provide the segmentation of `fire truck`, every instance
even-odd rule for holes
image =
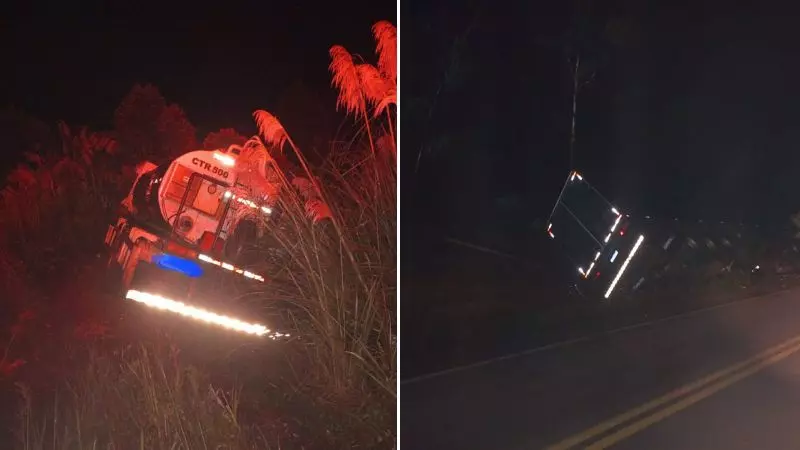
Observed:
[[[251,323],[198,305],[224,305],[225,301],[218,298],[212,301],[197,293],[197,285],[214,274],[223,273],[250,283],[266,283],[266,277],[246,268],[245,247],[264,234],[267,224],[274,219],[280,185],[271,174],[273,161],[264,147],[256,138],[241,146],[235,145],[223,149],[190,151],[161,166],[145,161],[137,167],[136,178],[126,198],[122,201],[116,222],[109,225],[105,240],[109,253],[109,266],[116,268],[121,280],[123,295],[127,299],[189,318],[248,334],[275,338],[285,336],[257,323]]]
[[[654,295],[667,290],[701,285],[716,277],[741,279],[761,271],[764,263],[763,237],[757,226],[749,226],[736,221],[705,220],[697,219],[692,220],[636,214],[610,201],[579,172],[573,170],[568,175],[546,224],[546,234],[553,241],[572,275],[572,288],[585,297],[607,299],[645,294]]]

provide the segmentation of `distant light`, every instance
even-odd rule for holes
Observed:
[[[582,275],[586,275],[584,274],[586,273],[582,267],[578,267],[578,270]]]
[[[606,299],[609,298],[611,293],[627,268],[631,260],[638,250],[644,239],[644,235],[640,235],[626,259],[623,263],[609,287],[604,296]]]
[[[611,237],[612,233],[610,233],[605,237],[604,242],[607,243],[608,243]]]
[[[226,191],[224,194],[224,198],[227,199],[231,198],[233,195],[231,191]]]
[[[576,175],[578,179],[578,180],[582,181],[583,179],[583,178],[580,174],[576,173]]]
[[[214,159],[220,161],[223,165],[231,167],[235,165],[235,161],[232,157],[220,153],[214,152],[213,155]]]
[[[601,252],[598,251],[595,256],[594,260],[597,261],[601,255]]]
[[[552,238],[554,238],[555,237],[552,231],[548,231],[549,236]]]
[[[614,214],[619,215],[620,215],[619,211],[614,207],[612,207],[611,210]]]
[[[570,181],[574,181],[574,180],[576,176],[576,172],[573,172],[570,178]]]
[[[589,266],[584,275],[584,278],[587,278],[591,272],[595,264],[593,261]]]
[[[272,209],[266,206],[262,206],[261,208],[262,212],[266,214],[270,214],[272,213]]]
[[[615,250],[610,259],[610,263],[611,262],[613,263],[618,255],[618,250]]]

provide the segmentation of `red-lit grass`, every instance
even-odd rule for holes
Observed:
[[[51,395],[34,394],[25,384],[18,384],[22,405],[19,415],[20,426],[16,437],[22,448],[40,450],[98,448],[121,449],[218,449],[270,448],[278,443],[258,442],[266,437],[253,427],[247,428],[238,421],[241,390],[223,391],[213,386],[207,376],[193,367],[178,363],[175,355],[157,351],[144,344],[133,348],[122,348],[109,354],[90,349],[88,354],[75,354],[83,366],[69,375]]]

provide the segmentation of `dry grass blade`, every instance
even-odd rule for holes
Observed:
[[[395,141],[388,135],[383,135],[376,140],[376,146],[379,150],[381,154],[390,155],[394,158],[396,157],[396,148]]]
[[[372,26],[372,31],[377,44],[378,63],[378,67],[385,78],[395,87],[397,83],[397,32],[396,27],[387,21],[380,21]]]
[[[333,76],[332,84],[338,89],[339,93],[337,100],[337,108],[344,107],[347,113],[356,115],[364,112],[366,107],[359,74],[352,56],[344,47],[338,45],[332,47],[329,51],[331,61],[329,69]]]
[[[390,105],[397,105],[397,92],[395,87],[391,87],[391,88],[387,94],[380,102],[375,105],[375,109],[374,116],[378,117],[377,116],[385,111]]]
[[[102,448],[132,448],[127,444],[134,441],[142,448],[154,449],[191,448],[220,448],[237,449],[254,448],[254,435],[251,429],[244,429],[239,422],[240,386],[235,386],[228,395],[209,384],[208,377],[201,374],[196,368],[171,359],[164,349],[143,345],[129,352],[120,351],[71,355],[82,359],[85,367],[77,372],[65,383],[66,389],[51,393],[56,400],[50,406],[41,402],[51,395],[42,396],[37,404],[31,401],[30,393],[21,392],[24,401],[22,419],[41,426],[41,431],[27,432],[28,436],[20,436],[27,447],[33,449],[86,448],[81,442],[91,442]],[[58,431],[46,424],[55,422],[56,418],[62,424]],[[23,424],[22,430],[31,430],[30,425]]]
[[[364,63],[356,66],[357,71],[363,91],[369,101],[374,105],[382,101],[387,94],[390,87],[389,83],[383,77],[377,68],[373,65]]]
[[[264,110],[258,110],[253,113],[253,116],[257,124],[260,133],[266,142],[281,151],[283,151],[283,147],[287,140],[287,134],[283,126],[275,116]]]
[[[396,91],[388,80],[384,78],[378,69],[374,66],[370,64],[359,64],[356,66],[363,92],[367,99],[374,107],[376,116],[381,113],[383,109],[390,104],[393,103],[392,98],[396,98]],[[382,105],[384,108],[378,108]]]
[[[332,219],[332,213],[329,207],[326,203],[319,199],[315,198],[307,200],[305,206],[308,217],[312,219],[315,224],[323,220],[328,219]]]

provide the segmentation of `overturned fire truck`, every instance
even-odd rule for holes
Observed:
[[[275,217],[280,183],[275,180],[274,161],[258,140],[254,139],[241,146],[234,145],[224,149],[191,151],[163,165],[144,162],[138,166],[136,179],[121,206],[118,219],[108,227],[105,242],[110,254],[109,265],[117,268],[125,298],[186,317],[257,336],[282,337],[287,335],[271,331],[259,323],[250,323],[203,307],[205,298],[195,295],[197,285],[213,273],[225,272],[231,277],[254,283],[267,283],[264,275],[246,269],[244,248],[265,233],[265,225]],[[218,300],[207,304],[221,304]]]
[[[716,277],[743,278],[760,271],[767,260],[771,260],[766,250],[768,242],[756,226],[748,226],[738,222],[701,220],[655,219],[647,215],[641,216],[626,213],[624,209],[608,200],[577,171],[569,173],[546,225],[546,233],[557,246],[572,274],[573,288],[584,296],[606,299],[642,294],[653,294],[669,289],[697,286]]]

